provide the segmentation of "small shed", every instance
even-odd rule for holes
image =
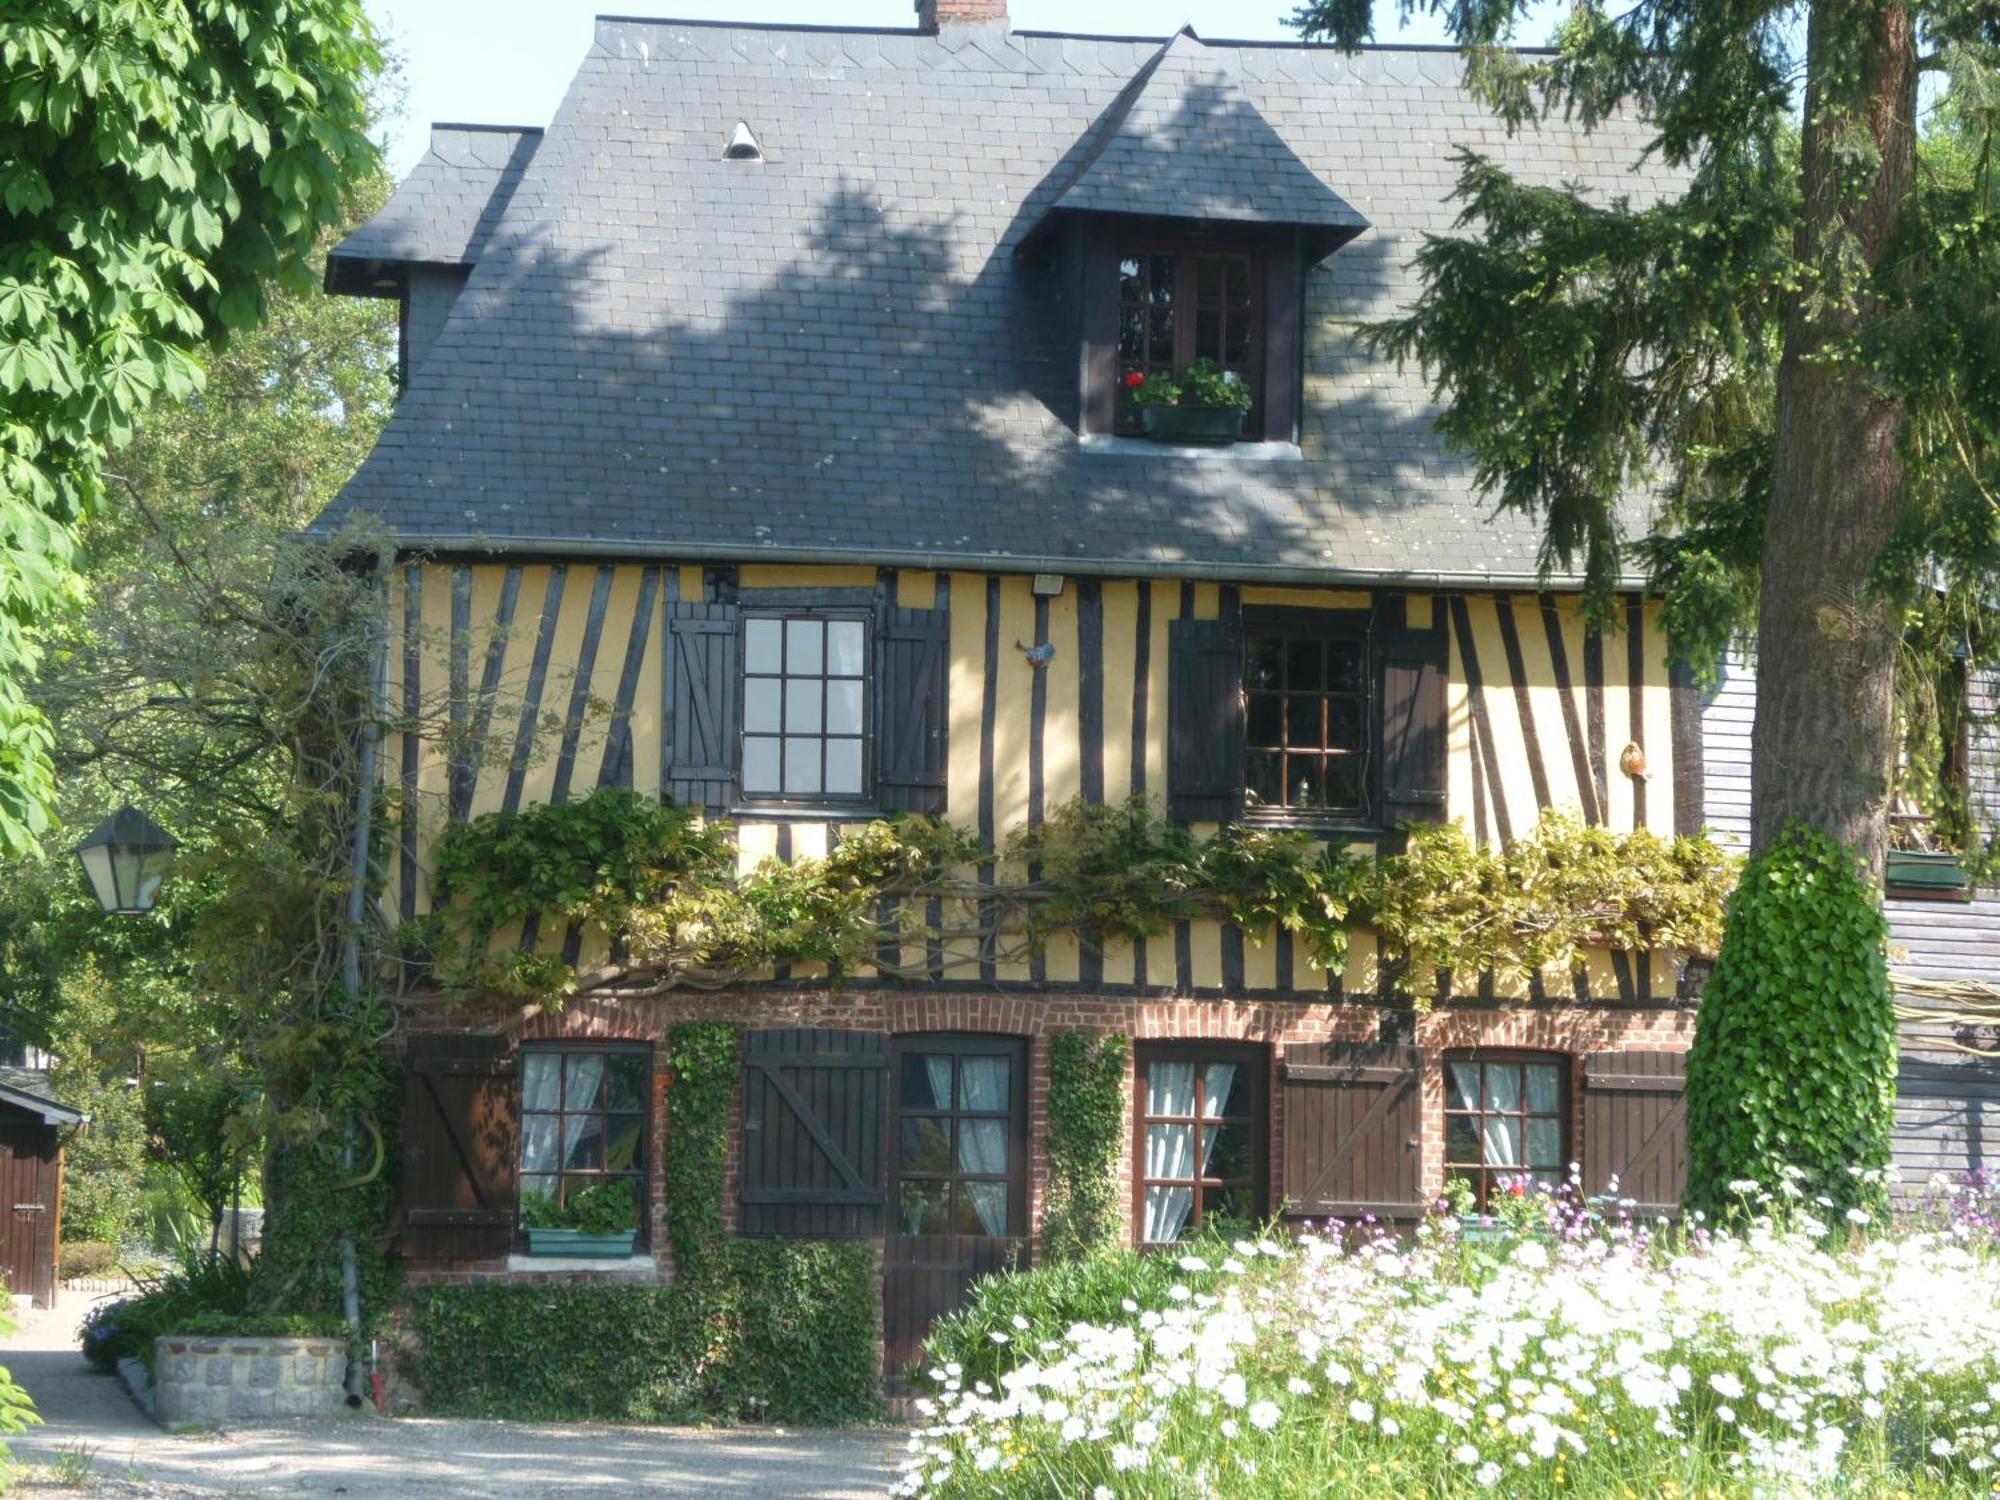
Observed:
[[[62,1132],[82,1122],[82,1113],[10,1081],[0,1081],[0,1270],[11,1294],[31,1296],[35,1307],[52,1308],[56,1302],[63,1168]]]

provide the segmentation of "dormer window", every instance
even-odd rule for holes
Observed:
[[[1113,431],[1134,436],[1142,430],[1140,411],[1130,397],[1137,380],[1155,374],[1179,374],[1200,358],[1243,380],[1258,399],[1245,418],[1244,435],[1253,439],[1263,433],[1261,300],[1257,294],[1262,267],[1250,249],[1227,249],[1182,238],[1150,238],[1125,242],[1118,249],[1118,324]]]

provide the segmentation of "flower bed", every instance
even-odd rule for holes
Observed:
[[[913,1495],[1257,1496],[1359,1494],[1621,1494],[1990,1494],[2000,1440],[2000,1265],[1990,1236],[1947,1227],[1868,1234],[1864,1225],[1830,1228],[1796,1212],[1728,1234],[1589,1225],[1574,1213],[1498,1245],[1463,1245],[1444,1221],[1425,1226],[1415,1243],[1314,1232],[1295,1243],[1267,1238],[1182,1258],[1170,1286],[1142,1273],[1115,1317],[1042,1326],[1017,1280],[1003,1327],[980,1326],[980,1306],[939,1340],[938,1394],[911,1445],[900,1492]]]

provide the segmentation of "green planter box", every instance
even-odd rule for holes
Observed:
[[[1959,854],[1946,852],[1911,851],[1890,850],[1886,856],[1885,885],[1897,888],[1942,891],[1964,890],[1969,884]]]
[[[1190,405],[1143,407],[1142,418],[1147,437],[1157,442],[1177,444],[1218,445],[1233,443],[1241,437],[1245,413],[1240,408]]]
[[[636,1231],[630,1230],[608,1234],[598,1234],[572,1229],[544,1228],[528,1228],[527,1233],[530,1254],[535,1256],[604,1258],[629,1257],[633,1254],[636,1241]]]

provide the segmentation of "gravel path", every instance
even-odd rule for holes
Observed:
[[[196,1437],[168,1436],[141,1413],[112,1378],[92,1371],[78,1353],[73,1333],[90,1300],[71,1294],[58,1311],[27,1314],[20,1332],[0,1344],[0,1358],[34,1397],[45,1424],[9,1441],[18,1462],[33,1466],[24,1493],[65,1493],[52,1482],[64,1454],[89,1454],[90,1494],[162,1500],[219,1495],[341,1495],[361,1500],[460,1496],[510,1500],[551,1500],[555,1497],[709,1497],[713,1500],[859,1500],[885,1493],[901,1438],[893,1431],[765,1431],[678,1429],[357,1417],[326,1422],[285,1424]]]

